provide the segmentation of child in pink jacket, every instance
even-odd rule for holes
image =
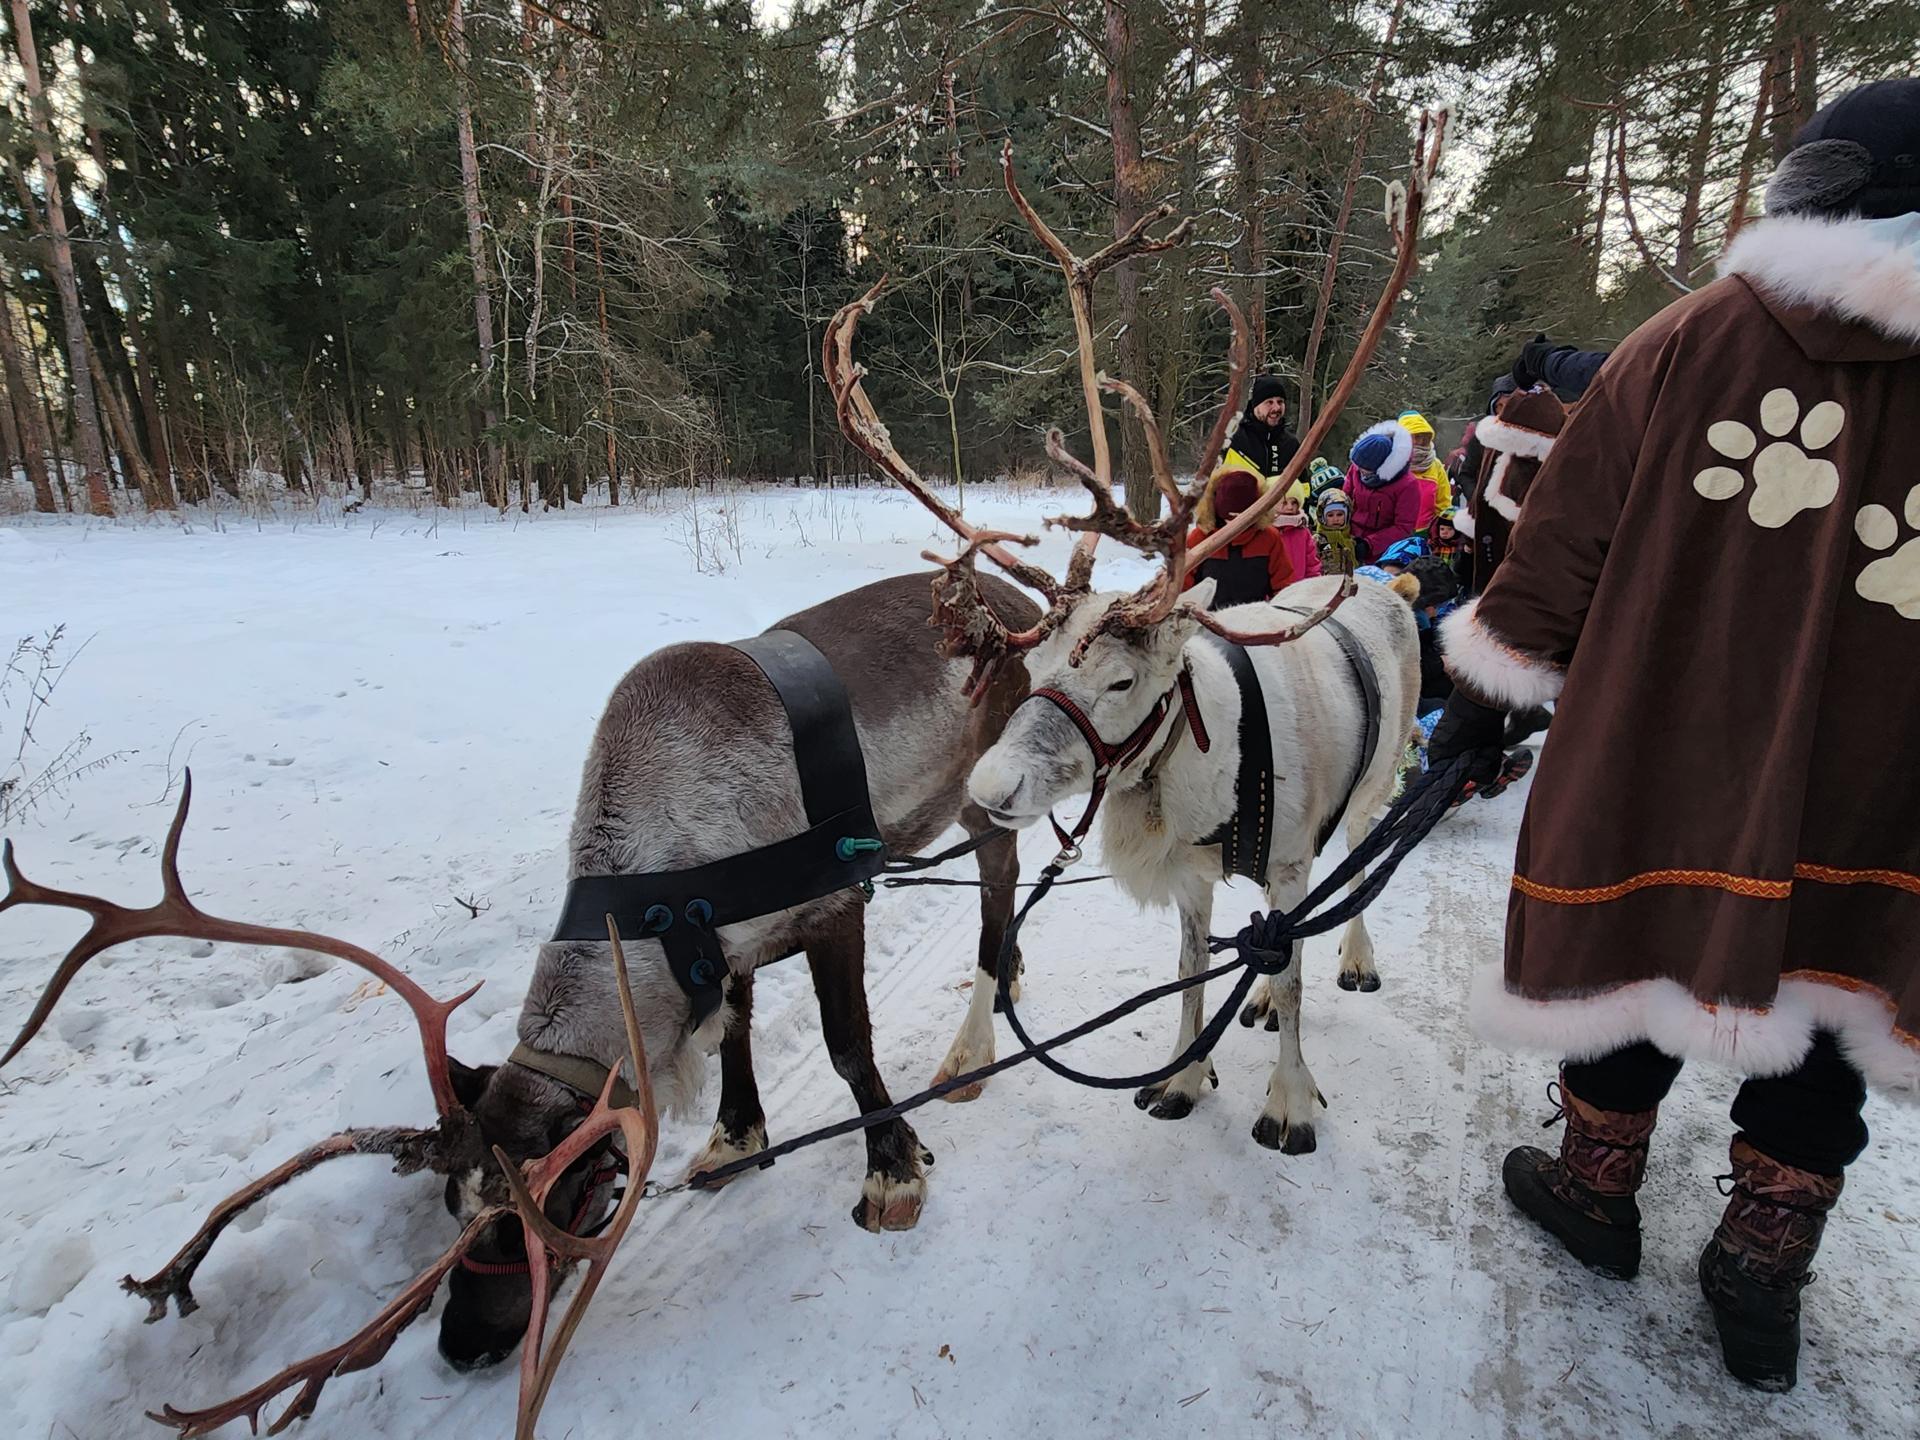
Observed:
[[[1292,567],[1292,583],[1322,575],[1322,566],[1315,537],[1307,521],[1305,507],[1310,491],[1308,481],[1300,480],[1294,483],[1278,504],[1272,524]]]
[[[1421,501],[1419,488],[1409,469],[1414,437],[1396,421],[1388,420],[1369,428],[1352,447],[1346,489],[1352,501],[1351,522],[1357,557],[1361,563],[1374,563],[1395,543],[1416,533]]]

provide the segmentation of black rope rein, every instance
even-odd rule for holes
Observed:
[[[956,1076],[884,1108],[836,1122],[691,1177],[685,1185],[706,1189],[814,1144],[891,1121],[945,1096],[1033,1059],[1063,1078],[1094,1089],[1131,1089],[1160,1083],[1210,1055],[1259,976],[1281,974],[1292,961],[1295,943],[1345,924],[1378,896],[1405,858],[1447,813],[1465,785],[1471,756],[1461,756],[1414,779],[1375,828],[1290,912],[1252,913],[1248,925],[1231,937],[1209,936],[1210,953],[1235,952],[1235,958],[1205,971],[1155,986],[1056,1036],[1036,1042],[1022,1024],[1010,993],[1015,942],[1026,917],[1057,883],[1077,855],[1066,850],[1046,866],[1006,932],[998,961],[997,1003],[1024,1048],[990,1064]],[[1051,1052],[1110,1025],[1154,1002],[1236,972],[1241,972],[1231,994],[1187,1048],[1170,1063],[1140,1075],[1095,1076],[1052,1058]],[[903,870],[924,868],[978,849],[1002,831],[975,837],[935,857],[896,862]],[[1349,895],[1328,903],[1339,889],[1357,880]],[[686,1186],[655,1191],[665,1195]]]

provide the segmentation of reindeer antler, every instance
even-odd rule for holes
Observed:
[[[1419,229],[1430,183],[1438,170],[1448,116],[1444,109],[1424,114],[1417,133],[1411,170],[1405,190],[1389,189],[1389,221],[1397,242],[1396,262],[1375,311],[1329,401],[1286,469],[1252,506],[1190,549],[1185,544],[1186,522],[1224,448],[1229,427],[1239,411],[1247,366],[1245,319],[1220,290],[1212,293],[1234,321],[1235,341],[1228,398],[1209,435],[1194,484],[1165,522],[1151,527],[1138,524],[1106,496],[1106,509],[1096,493],[1096,515],[1085,521],[1061,521],[1071,528],[1094,529],[1163,558],[1163,570],[1132,596],[1114,603],[1077,643],[1073,658],[1076,662],[1101,634],[1138,634],[1168,618],[1177,603],[1188,573],[1255,525],[1284,497],[1336,422],[1377,347],[1399,297],[1417,266]],[[1272,632],[1239,632],[1200,612],[1192,612],[1203,627],[1243,645],[1276,645],[1294,641],[1318,626],[1355,592],[1355,581],[1349,575],[1329,601],[1296,624]],[[1143,399],[1121,382],[1104,381],[1134,407],[1146,428],[1158,482],[1165,471],[1163,445]],[[1055,455],[1091,487],[1092,476],[1068,456]]]
[[[1005,654],[1034,646],[1064,619],[1078,595],[1085,593],[1090,577],[1090,558],[1083,566],[1076,555],[1065,586],[1040,567],[1019,559],[1004,548],[1008,544],[1035,545],[1038,537],[977,530],[938,497],[900,454],[861,383],[867,371],[853,359],[853,345],[860,317],[872,310],[887,280],[883,275],[863,296],[840,309],[826,328],[822,345],[822,368],[834,401],[837,420],[847,438],[966,543],[958,556],[950,560],[926,551],[922,555],[942,568],[933,585],[933,608],[930,624],[943,630],[942,652],[974,660],[966,691],[977,701],[985,692],[985,680]],[[986,603],[979,590],[974,559],[983,553],[1017,582],[1042,594],[1049,606],[1035,627],[1011,632]]]
[[[1449,112],[1443,108],[1423,113],[1418,129],[1406,188],[1391,186],[1387,194],[1388,222],[1397,242],[1396,262],[1369,321],[1346,368],[1314,424],[1276,484],[1239,515],[1207,537],[1188,556],[1189,568],[1198,565],[1253,527],[1283,498],[1330,432],[1372,358],[1400,296],[1418,266],[1418,238],[1429,189],[1441,160]]]
[[[529,1264],[534,1301],[522,1353],[516,1440],[535,1440],[535,1425],[566,1350],[640,1202],[657,1144],[658,1120],[624,954],[612,916],[607,919],[632,1071],[634,1099],[630,1106],[612,1103],[620,1068],[615,1065],[590,1113],[552,1152],[519,1168],[496,1146],[493,1153],[505,1175],[513,1202],[485,1208],[464,1227],[458,1239],[362,1329],[338,1346],[299,1361],[241,1395],[202,1410],[181,1410],[169,1404],[149,1416],[188,1437],[204,1436],[241,1417],[257,1433],[262,1412],[280,1396],[298,1386],[293,1402],[266,1427],[269,1436],[312,1414],[327,1380],[377,1364],[388,1352],[400,1333],[429,1306],[441,1281],[495,1222],[517,1218],[524,1229],[528,1256],[549,1255],[556,1264]],[[564,1173],[617,1131],[625,1146],[627,1189],[606,1228],[596,1237],[573,1236],[553,1225],[543,1212],[548,1195]],[[589,1270],[548,1347],[544,1345],[555,1267],[563,1271],[584,1258]]]
[[[497,1221],[518,1217],[529,1240],[528,1254],[551,1253],[561,1269],[586,1258],[591,1269],[545,1355],[541,1355],[552,1279],[547,1265],[529,1264],[535,1298],[523,1362],[518,1440],[533,1440],[533,1426],[566,1347],[641,1197],[657,1141],[657,1117],[623,952],[608,918],[636,1096],[631,1106],[611,1104],[617,1068],[590,1114],[549,1155],[530,1163],[525,1180],[509,1164],[508,1185],[515,1203],[487,1207],[466,1226],[454,1244],[360,1330],[341,1345],[297,1362],[256,1387],[216,1406],[188,1412],[168,1405],[151,1417],[187,1436],[203,1436],[241,1417],[257,1432],[263,1410],[288,1390],[298,1390],[288,1407],[267,1427],[270,1435],[311,1414],[328,1379],[374,1365],[387,1354],[400,1332],[428,1307],[442,1279]],[[73,979],[90,959],[129,940],[165,936],[319,951],[362,967],[400,995],[415,1012],[440,1121],[429,1129],[392,1127],[346,1130],[311,1146],[219,1203],[183,1248],[149,1279],[123,1278],[122,1287],[148,1301],[150,1322],[164,1317],[170,1303],[183,1316],[197,1308],[191,1281],[223,1230],[250,1207],[323,1162],[351,1154],[390,1156],[401,1175],[429,1169],[441,1173],[484,1162],[479,1126],[454,1093],[445,1033],[447,1016],[480,987],[442,1003],[395,967],[365,949],[331,936],[229,920],[204,914],[190,901],[179,872],[178,853],[191,801],[190,773],[161,851],[162,899],[138,909],[30,882],[20,871],[10,841],[0,851],[8,886],[0,910],[33,904],[76,910],[90,916],[89,928],[66,954],[1,1063],[12,1059],[35,1037]],[[563,1173],[618,1130],[627,1153],[628,1189],[605,1232],[592,1240],[565,1235],[547,1222],[542,1206]]]
[[[8,890],[0,900],[0,914],[15,906],[36,905],[77,910],[91,917],[89,928],[70,949],[43,990],[21,1030],[0,1060],[0,1067],[11,1061],[38,1033],[72,980],[88,961],[107,950],[133,940],[163,936],[317,951],[363,968],[403,998],[414,1013],[421,1034],[429,1083],[440,1115],[447,1118],[462,1110],[452,1088],[446,1042],[446,1021],[451,1012],[477,992],[479,984],[445,1002],[438,1001],[396,967],[364,948],[328,935],[234,921],[204,914],[189,899],[178,870],[178,854],[192,796],[192,777],[189,771],[159,859],[163,897],[150,907],[129,908],[101,898],[42,886],[27,879],[18,868],[10,839],[0,850]]]

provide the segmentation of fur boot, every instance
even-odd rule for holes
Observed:
[[[1507,1155],[1502,1174],[1508,1194],[1520,1209],[1563,1243],[1576,1259],[1610,1278],[1631,1279],[1638,1273],[1642,1249],[1640,1215],[1635,1196],[1644,1179],[1650,1137],[1657,1119],[1657,1108],[1639,1112],[1609,1112],[1585,1103],[1565,1088],[1564,1071],[1559,1093],[1565,1127],[1558,1156],[1534,1147],[1519,1147]]]
[[[1842,1191],[1843,1179],[1797,1169],[1762,1154],[1743,1137],[1734,1138],[1731,1147],[1733,1189],[1725,1212],[1699,1263],[1700,1286],[1714,1314],[1727,1369],[1738,1379],[1765,1391],[1786,1391],[1796,1384],[1800,1333],[1800,1293],[1813,1278],[1810,1266],[1819,1245],[1826,1219]]]

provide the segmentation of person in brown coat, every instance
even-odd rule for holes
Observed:
[[[1479,594],[1487,588],[1504,557],[1531,486],[1566,421],[1566,408],[1550,389],[1509,392],[1498,399],[1494,411],[1475,426],[1483,459],[1464,516],[1456,513],[1455,524],[1473,543],[1472,591]]]
[[[1517,1205],[1596,1270],[1631,1278],[1640,1261],[1639,1189],[1660,1103],[1685,1060],[1725,1061],[1746,1076],[1733,1106],[1732,1197],[1698,1267],[1731,1373],[1766,1390],[1796,1382],[1801,1290],[1846,1169],[1869,1139],[1861,1114],[1867,1087],[1920,1102],[1920,773],[1908,761],[1920,722],[1920,493],[1911,459],[1920,408],[1920,79],[1867,85],[1817,113],[1769,184],[1766,215],[1728,247],[1721,278],[1648,321],[1615,352],[1568,420],[1532,487],[1505,559],[1481,598],[1448,619],[1442,640],[1457,688],[1428,753],[1490,769],[1505,709],[1557,702],[1515,857],[1504,964],[1475,989],[1475,1027],[1495,1042],[1560,1055],[1565,1132],[1558,1155],[1524,1147],[1508,1155],[1503,1179]]]

